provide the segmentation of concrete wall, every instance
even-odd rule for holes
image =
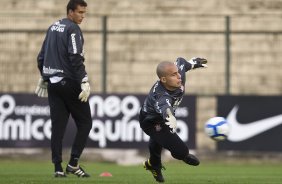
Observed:
[[[236,32],[231,37],[231,94],[282,95],[281,71],[282,25],[282,0],[211,0],[207,1],[199,0],[88,0],[88,16],[81,26],[85,34],[86,66],[91,80],[92,92],[94,93],[102,91],[101,83],[102,35],[98,33],[90,33],[89,31],[101,30],[101,16],[108,15],[108,28],[112,31],[128,30],[189,31],[202,31],[208,34],[190,33],[186,34],[108,34],[108,82],[107,87],[109,93],[147,93],[156,79],[155,68],[160,61],[166,60],[173,61],[180,56],[187,58],[198,56],[206,57],[209,61],[209,69],[193,71],[188,74],[187,93],[192,94],[217,95],[225,93],[225,36],[223,32],[225,28],[225,16],[229,15],[231,19],[231,30]],[[1,0],[0,15],[0,31],[2,30],[0,37],[0,92],[26,92],[33,93],[39,76],[36,65],[36,57],[44,37],[44,32],[51,23],[60,18],[65,16],[65,7],[68,0]],[[199,97],[197,105],[198,133],[199,146],[202,150],[213,148],[212,142],[203,135],[203,124],[210,117],[215,115],[216,104],[214,96]],[[40,29],[42,32],[32,32]],[[249,34],[252,30],[256,34]]]

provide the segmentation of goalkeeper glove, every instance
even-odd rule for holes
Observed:
[[[177,122],[175,117],[173,115],[170,109],[168,107],[167,110],[167,119],[166,117],[167,122],[165,122],[166,126],[167,124],[171,130],[171,133],[176,133]]]
[[[48,97],[48,92],[47,90],[48,82],[44,81],[42,77],[40,77],[40,78],[37,85],[35,92],[35,94],[39,97]]]
[[[79,99],[82,101],[80,102],[85,102],[87,101],[90,94],[90,87],[89,82],[82,82],[81,85],[81,90],[82,90],[80,94],[79,95]]]
[[[206,63],[207,63],[207,60],[204,58],[194,57],[192,58],[187,62],[191,64],[191,69],[193,69],[203,67],[205,68],[208,67]]]

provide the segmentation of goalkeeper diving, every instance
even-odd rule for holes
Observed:
[[[193,154],[189,153],[189,149],[176,133],[177,125],[177,121],[175,117],[175,111],[179,105],[185,93],[186,72],[194,69],[207,67],[207,60],[203,58],[197,57],[191,59],[187,62],[184,58],[178,57],[175,63],[166,61],[159,63],[156,70],[157,75],[159,79],[152,87],[140,111],[139,120],[141,128],[150,138],[148,147],[150,155],[149,159],[143,163],[145,169],[150,171],[157,182],[163,182],[165,181],[161,170],[164,168],[161,159],[161,155],[163,148],[169,150],[174,158],[183,161],[187,164],[194,166],[198,166],[200,163],[199,159]]]

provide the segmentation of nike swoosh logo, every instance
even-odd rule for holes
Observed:
[[[236,116],[237,112],[239,108],[237,104],[236,106],[234,106],[230,113],[228,115],[226,119],[230,126],[230,131],[228,136],[228,140],[234,142],[238,142],[243,141],[259,134],[279,125],[282,124],[282,114],[264,119],[256,121],[246,124],[241,124],[237,121]]]

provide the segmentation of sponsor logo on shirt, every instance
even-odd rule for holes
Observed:
[[[46,74],[62,73],[64,73],[64,71],[63,70],[51,68],[50,66],[48,67],[43,66],[43,73]]]
[[[162,113],[162,110],[160,109],[159,102],[156,102],[156,110],[160,113]]]
[[[74,32],[72,35],[71,33],[71,38],[73,49],[73,53],[76,54],[77,52],[77,47],[75,38],[76,34]]]
[[[58,23],[60,22],[58,21],[54,23],[51,28],[51,31],[64,32],[65,27],[66,25]]]
[[[171,106],[171,104],[169,100],[170,99],[166,99],[166,103],[170,106]]]

